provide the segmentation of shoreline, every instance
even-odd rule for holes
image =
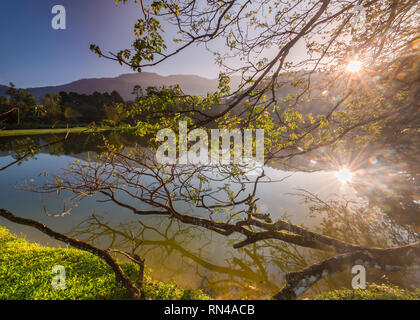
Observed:
[[[36,135],[55,134],[60,134],[69,132],[70,133],[84,133],[101,132],[113,130],[109,128],[97,128],[93,129],[89,127],[73,127],[71,128],[59,128],[37,129],[14,129],[0,130],[0,137],[28,136]]]

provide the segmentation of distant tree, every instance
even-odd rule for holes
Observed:
[[[61,100],[61,104],[62,108],[69,107],[73,110],[80,114],[79,121],[86,123],[96,122],[100,122],[107,119],[106,111],[104,106],[109,106],[115,103],[122,103],[123,99],[118,92],[114,90],[111,94],[107,93],[108,92],[103,93],[95,92],[89,95],[85,94],[80,94],[73,92],[68,93],[64,92],[60,92]]]
[[[35,122],[39,116],[44,114],[45,112],[42,107],[38,103],[34,95],[29,92],[22,89],[17,89],[13,83],[10,83],[10,86],[6,93],[8,96],[7,103],[10,108],[15,111],[8,116],[8,122],[10,123],[14,122],[19,125],[25,122]]]
[[[120,94],[115,90],[113,90],[110,95],[110,99],[111,98],[113,102],[117,103],[121,103],[124,102],[124,101]]]
[[[76,122],[81,116],[81,114],[77,111],[70,107],[66,107],[64,111],[64,115],[65,119],[72,122]]]
[[[63,116],[63,112],[61,108],[61,95],[60,95],[56,93],[48,93],[41,98],[41,102],[44,107],[46,113],[46,117],[50,119],[52,122],[62,120]]]

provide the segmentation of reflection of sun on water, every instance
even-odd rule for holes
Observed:
[[[335,175],[342,183],[346,183],[351,181],[352,179],[352,173],[346,168],[342,168],[342,169],[336,172]]]

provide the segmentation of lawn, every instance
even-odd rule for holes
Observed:
[[[100,131],[105,131],[110,129],[104,128],[100,128],[94,129],[94,130],[87,127],[74,127],[72,128],[59,128],[37,129],[27,129],[5,130],[0,130],[0,137],[22,136],[23,135],[34,135],[51,134],[68,133],[66,132],[73,133],[87,132]]]
[[[314,299],[318,300],[420,300],[420,289],[413,290],[413,291],[400,288],[391,284],[376,284],[372,283],[366,285],[366,289],[348,290],[350,289],[337,290],[325,292],[321,294]]]
[[[68,299],[72,300],[87,299],[128,299],[125,289],[115,281],[115,277],[110,267],[94,254],[70,248],[49,248],[38,245],[12,235],[6,228],[0,226],[0,300],[59,300]],[[167,299],[210,299],[201,290],[184,290],[173,284],[169,284],[153,280],[146,273],[143,291],[143,298],[152,300]],[[65,267],[66,275],[66,289],[53,289],[51,283],[54,276],[51,269],[56,265],[61,265]],[[122,268],[134,282],[137,277],[137,266],[129,262],[121,262]]]

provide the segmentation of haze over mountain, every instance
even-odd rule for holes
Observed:
[[[67,92],[75,92],[81,94],[91,94],[96,91],[102,93],[107,92],[118,91],[125,101],[134,100],[132,92],[135,85],[139,85],[144,89],[151,86],[157,87],[174,85],[179,84],[184,93],[194,95],[201,95],[205,94],[209,91],[216,91],[218,86],[218,79],[210,79],[194,75],[176,75],[164,76],[149,72],[124,74],[114,78],[101,78],[81,79],[64,85],[32,88],[25,89],[31,91],[35,96],[38,99],[47,93],[55,92],[57,93],[62,91]],[[232,77],[231,87],[236,88],[240,82],[240,77]],[[9,86],[0,85],[0,95],[4,95]]]

